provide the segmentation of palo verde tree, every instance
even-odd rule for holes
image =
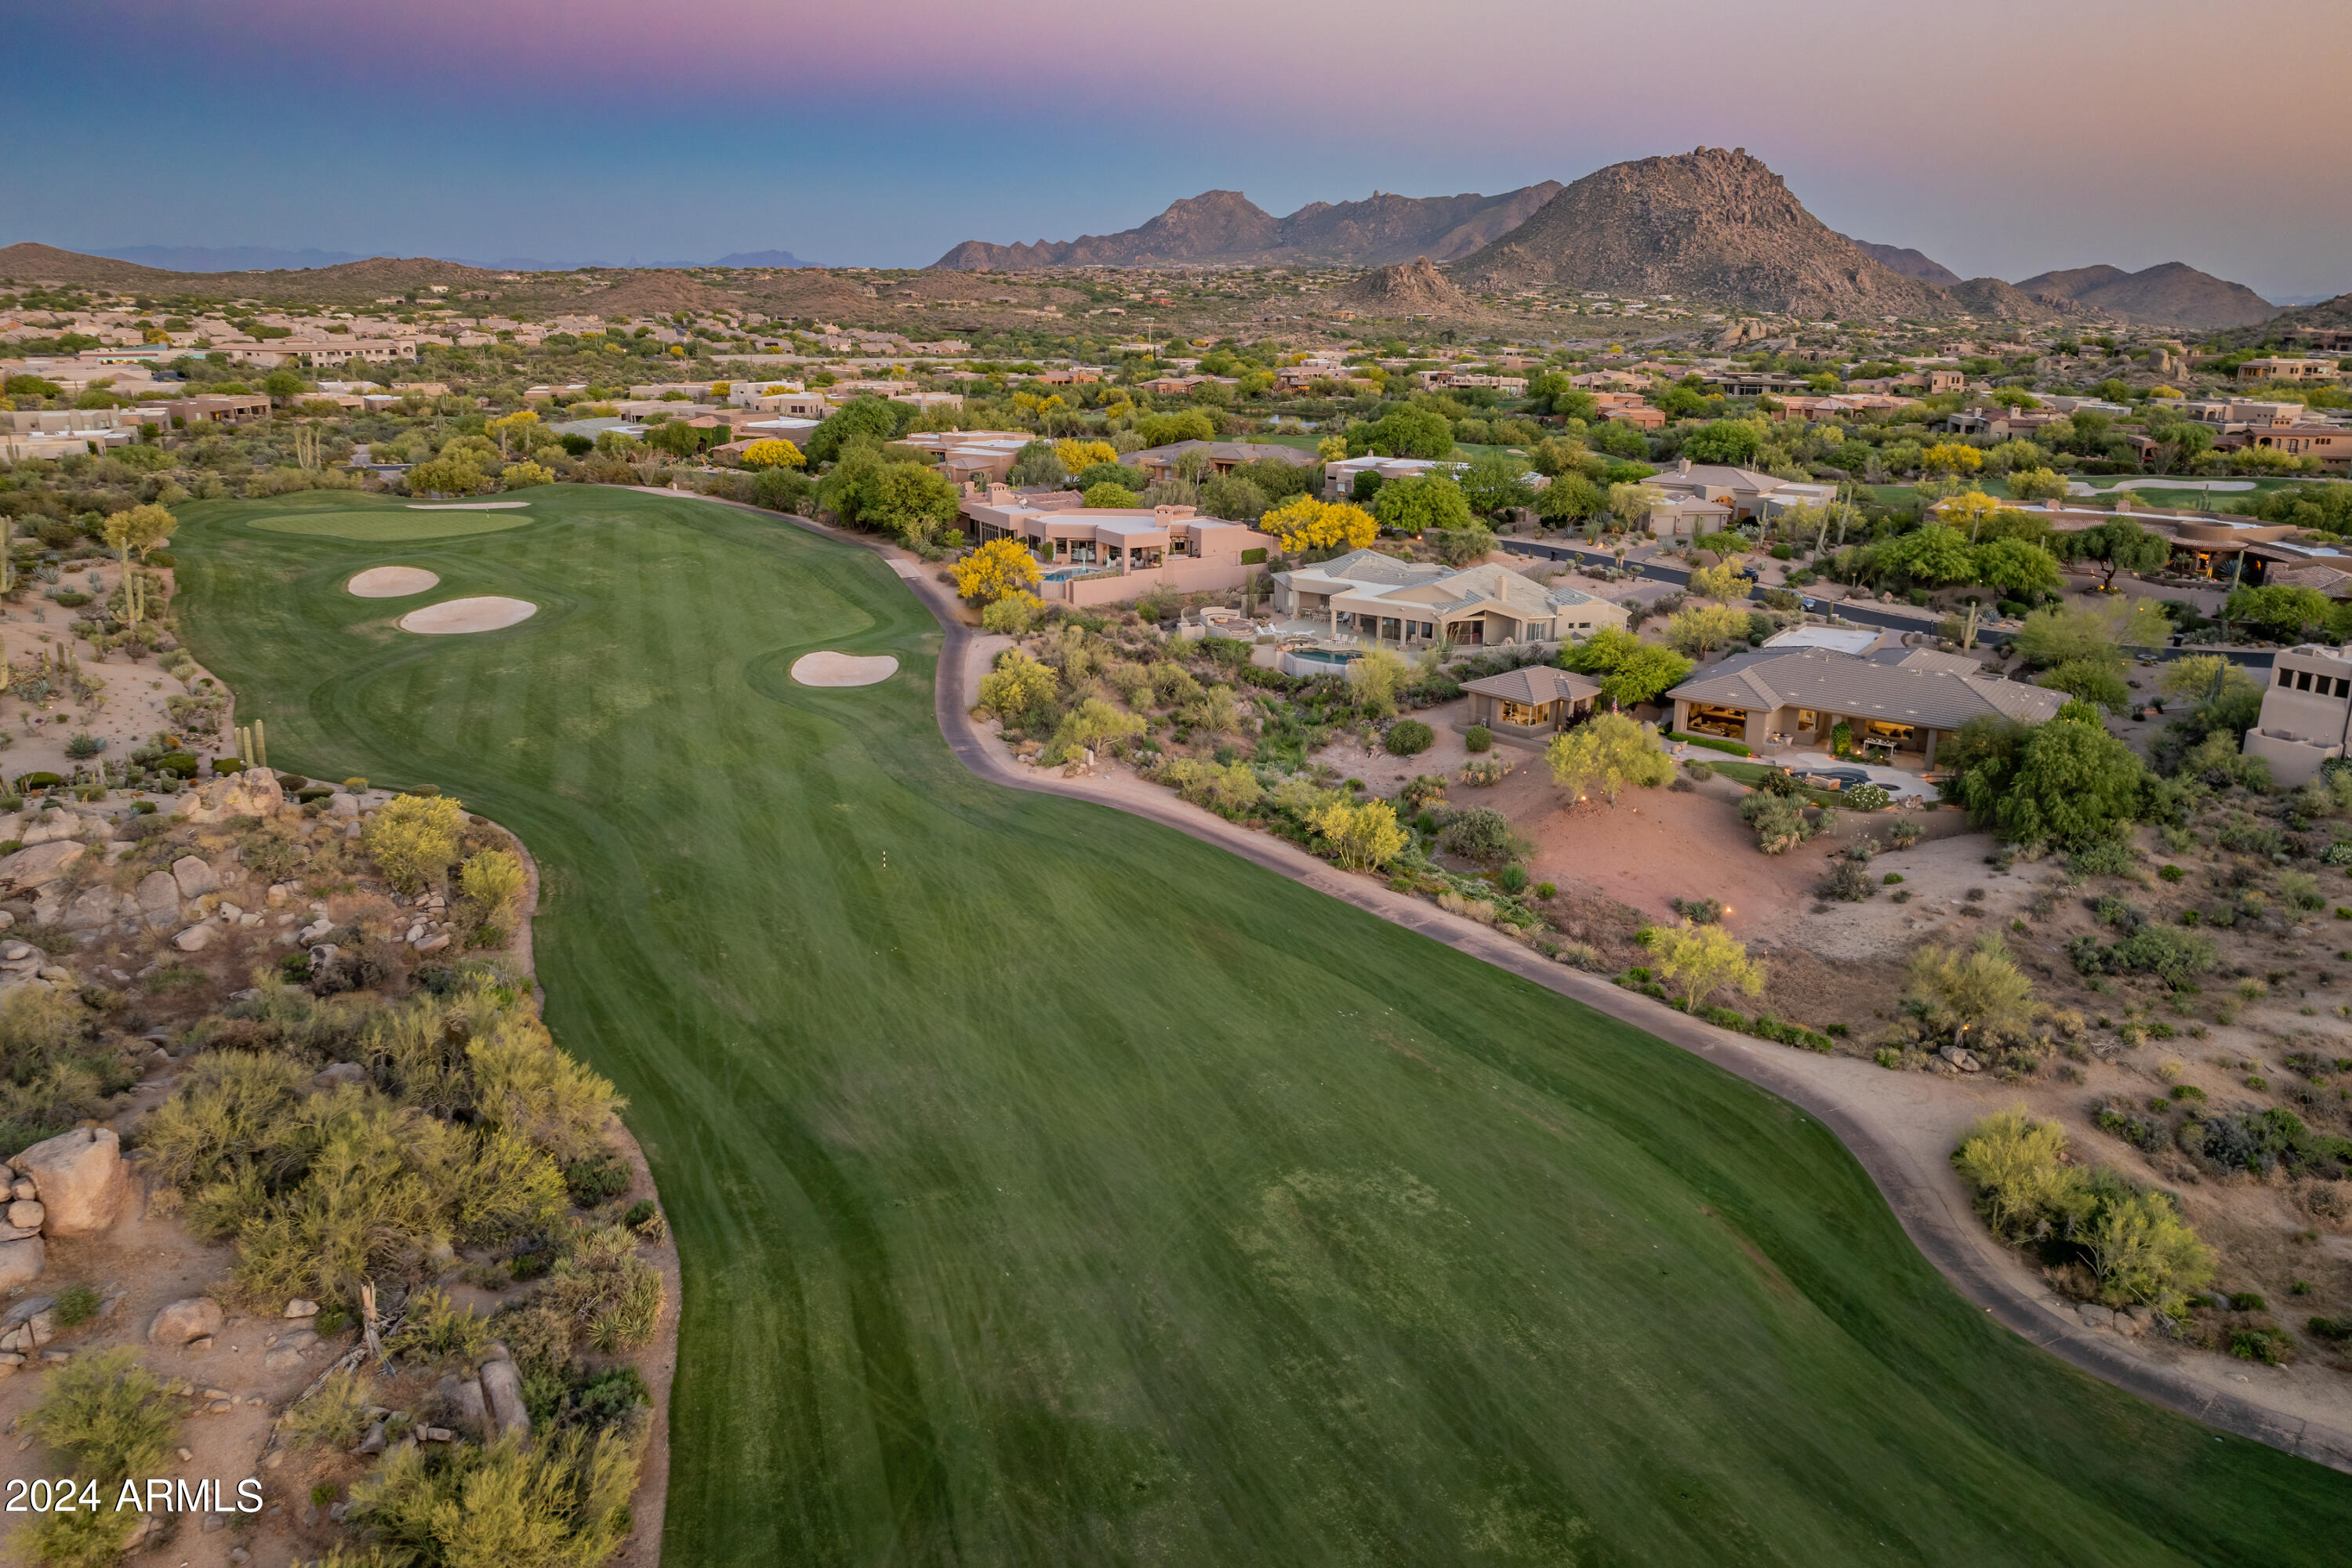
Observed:
[[[117,551],[121,564],[126,623],[134,629],[142,620],[145,595],[131,560],[135,553],[142,568],[152,552],[165,544],[176,531],[177,521],[166,509],[154,503],[144,503],[109,516],[103,524],[105,542]]]

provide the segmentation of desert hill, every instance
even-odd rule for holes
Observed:
[[[1517,287],[1547,284],[1586,287],[1629,294],[1664,294],[1810,315],[1894,314],[1928,316],[1950,313],[1951,305],[1932,285],[1896,273],[1819,222],[1766,164],[1741,151],[1703,147],[1691,153],[1632,161],[1606,167],[1570,184],[1524,224],[1461,263],[1454,276],[1465,286]]]
[[[951,270],[1016,270],[1052,267],[1282,264],[1395,264],[1425,255],[1442,260],[1467,254],[1525,220],[1563,187],[1549,181],[1492,196],[1474,193],[1417,199],[1382,192],[1362,201],[1311,204],[1278,219],[1235,191],[1217,190],[1176,201],[1160,215],[1134,228],[1105,236],[1007,245],[972,239],[950,249],[933,267]]]
[[[1939,284],[1957,284],[1962,281],[1958,275],[1915,248],[1875,243],[1841,236],[1864,253],[1901,275]]]
[[[1425,256],[1407,264],[1383,267],[1335,290],[1334,298],[1372,314],[1383,316],[1463,314],[1473,309],[1467,295],[1444,278]]]
[[[439,284],[457,290],[495,287],[502,281],[499,273],[426,258],[403,258],[381,257],[325,267],[263,271],[175,272],[33,243],[18,243],[0,249],[0,277],[28,282],[87,285],[114,289],[227,299],[248,298],[310,301],[361,300]]]
[[[2048,271],[2019,281],[2017,288],[2029,294],[2066,299],[2126,322],[2201,329],[2221,329],[2258,324],[2277,314],[2276,309],[2245,286],[2214,277],[2179,262],[2167,262],[2134,273],[2108,265]]]

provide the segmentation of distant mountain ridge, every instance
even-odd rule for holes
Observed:
[[[2258,324],[2279,313],[2276,308],[2243,285],[2219,279],[2179,262],[2166,262],[2135,273],[2106,264],[2048,271],[2019,281],[2016,288],[2029,294],[2066,299],[2127,322],[2212,330]]]
[[[1964,280],[1958,275],[1916,249],[1861,240],[1841,235],[1866,255],[1899,274],[1932,283],[1958,284]]]
[[[366,259],[362,254],[310,248],[286,249],[252,246],[226,247],[139,246],[93,250],[89,254],[170,271],[196,272],[260,271],[286,269],[310,269]]]
[[[1465,256],[1525,220],[1563,188],[1549,180],[1496,195],[1474,194],[1417,198],[1380,192],[1362,201],[1310,204],[1277,219],[1236,191],[1214,190],[1171,203],[1163,212],[1133,229],[1067,241],[1001,244],[971,239],[953,247],[932,267],[950,270],[1020,270],[1051,267],[1181,265],[1185,263],[1395,265],[1426,257],[1436,262]]]

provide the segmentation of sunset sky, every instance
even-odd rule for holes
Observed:
[[[2280,298],[2352,289],[2352,163],[2332,153],[2351,43],[2328,27],[2285,52],[2244,47],[2223,11],[2181,0],[2081,0],[2065,6],[1986,0],[1962,11],[1883,0],[1685,1],[1668,7],[1495,0],[1469,8],[1386,0],[1211,0],[1144,7],[1034,0],[1010,5],[924,0],[824,6],[771,0],[404,0],[359,6],[279,0],[0,0],[10,148],[0,163],[0,243],[308,247],[355,252],[657,261],[777,247],[822,262],[921,266],[961,240],[1059,238],[1131,226],[1179,197],[1226,186],[1279,215],[1310,200],[1500,190],[1697,144],[1743,146],[1770,164],[1823,221],[1860,237],[1916,247],[1966,276],[2180,259]]]

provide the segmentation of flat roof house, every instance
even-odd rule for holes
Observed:
[[[1313,466],[1318,460],[1315,453],[1288,446],[1263,443],[1188,440],[1144,449],[1121,457],[1120,462],[1140,468],[1150,479],[1161,480],[1174,476],[1178,460],[1188,452],[1200,451],[1207,464],[1206,474],[1223,475],[1242,465],[1266,459],[1302,468]]]
[[[1937,745],[1976,717],[1998,716],[2032,723],[2053,719],[2067,699],[2063,692],[1991,677],[1976,659],[1924,649],[1890,648],[1858,656],[1820,647],[1760,648],[1706,666],[1668,693],[1675,731],[1739,741],[1759,752],[1778,747],[1827,749],[1837,723],[1846,722],[1856,743],[1879,746],[1919,769],[1932,768]]]
[[[2237,367],[2236,375],[2241,382],[2275,381],[2335,380],[2340,374],[2336,362],[2330,358],[2263,357],[2244,361]]]
[[[1220,592],[1241,587],[1266,559],[1276,541],[1244,524],[1200,516],[1189,506],[1124,509],[1036,506],[997,487],[987,502],[967,500],[961,510],[971,526],[976,545],[1004,537],[1021,541],[1045,570],[1038,593],[1048,601],[1086,606],[1129,601],[1156,589],[1182,593]]]
[[[1432,563],[1410,563],[1370,550],[1360,550],[1327,561],[1274,574],[1276,611],[1301,620],[1324,619],[1331,637],[1348,634],[1373,642],[1412,647],[1442,644],[1481,646],[1577,640],[1606,626],[1622,629],[1630,619],[1624,607],[1571,589],[1546,587],[1503,565],[1483,564],[1456,569]]]
[[[2352,656],[2343,650],[2304,645],[2282,651],[2274,659],[2273,679],[2264,694],[2257,726],[2246,732],[2242,753],[2269,761],[2274,784],[2294,788],[2313,780],[2326,761],[2344,756],[2352,733]]]

